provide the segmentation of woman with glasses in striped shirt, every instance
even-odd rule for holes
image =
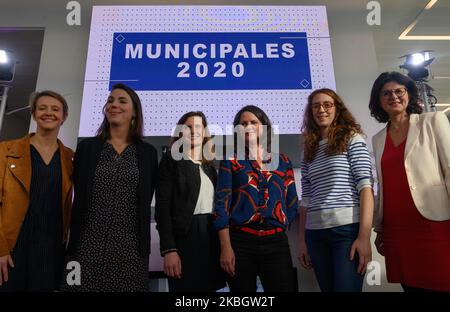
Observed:
[[[362,130],[344,104],[342,100],[332,89],[319,89],[310,94],[305,112],[303,129],[305,138],[304,149],[304,158],[301,165],[302,175],[302,198],[300,211],[299,246],[300,250],[299,259],[304,268],[313,268],[321,290],[325,292],[361,292],[367,264],[371,259],[370,237],[372,224],[373,206],[371,159],[365,142],[362,136]]]

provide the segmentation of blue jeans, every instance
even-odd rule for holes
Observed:
[[[359,227],[359,222],[347,225],[324,229],[314,230],[306,230],[305,236],[309,255],[311,259],[316,277],[318,281],[321,291],[326,292],[361,292],[364,278],[364,276],[357,273],[359,261],[357,253],[352,261],[349,260],[351,247],[358,235]]]

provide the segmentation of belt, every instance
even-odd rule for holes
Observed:
[[[260,230],[245,226],[237,226],[235,228],[241,231],[257,236],[268,236],[273,235],[277,233],[284,232],[284,229],[279,227],[277,227],[272,229],[264,230]]]

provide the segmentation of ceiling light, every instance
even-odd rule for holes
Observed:
[[[432,7],[436,4],[438,0],[430,0],[427,4],[420,12],[416,17],[411,23],[411,24],[407,26],[405,30],[399,35],[398,39],[401,40],[450,40],[450,36],[448,35],[409,35],[409,34],[412,30],[423,17],[425,14],[425,12],[431,10]]]
[[[400,68],[408,70],[408,76],[414,80],[414,81],[418,81],[426,79],[429,75],[429,71],[428,66],[433,62],[434,58],[430,58],[430,50],[426,50],[420,52],[404,55],[405,61],[404,64],[400,65]]]
[[[15,67],[16,63],[14,55],[11,51],[5,50],[0,50],[0,83],[9,83],[13,81],[14,77]]]
[[[0,50],[0,64],[7,64],[9,60],[8,61],[8,57],[7,54],[5,50]]]

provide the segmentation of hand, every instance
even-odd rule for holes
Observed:
[[[311,269],[312,267],[312,263],[309,257],[307,248],[306,244],[304,240],[300,240],[299,245],[299,252],[298,259],[303,268],[307,269]]]
[[[375,245],[379,254],[381,254],[383,256],[385,255],[384,240],[383,234],[380,232],[376,234],[378,235],[377,236],[375,240]]]
[[[359,263],[357,271],[359,274],[364,275],[366,271],[368,262],[372,261],[372,256],[370,243],[370,239],[366,238],[361,238],[359,237],[353,242],[352,247],[350,253],[350,258],[351,262],[354,259],[355,253],[358,253],[359,259]]]
[[[235,257],[234,252],[231,246],[228,247],[222,248],[221,247],[220,264],[222,269],[232,277],[235,275]]]
[[[174,278],[180,279],[182,273],[181,260],[177,252],[173,251],[168,253],[164,255],[164,271],[167,276]]]
[[[0,257],[0,286],[3,285],[3,282],[7,282],[8,280],[8,263],[10,267],[14,268],[14,264],[11,256],[9,255],[7,255],[5,256]]]

